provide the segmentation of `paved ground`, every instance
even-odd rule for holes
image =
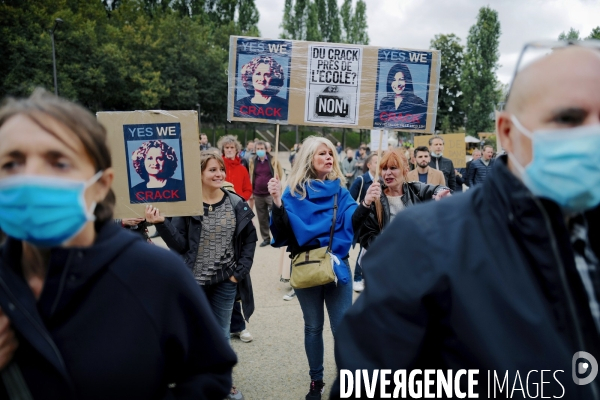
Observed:
[[[262,240],[259,235],[253,266],[251,271],[256,309],[247,327],[255,339],[249,343],[243,343],[237,338],[232,338],[232,345],[240,360],[234,370],[234,383],[242,392],[247,400],[263,400],[273,399],[288,400],[304,399],[310,385],[309,369],[304,348],[303,319],[298,300],[285,301],[281,298],[290,290],[289,284],[279,282],[279,270],[280,250],[269,246],[261,248],[257,246]],[[328,399],[328,394],[335,377],[335,364],[333,352],[333,339],[327,315],[324,329],[325,357],[325,378],[326,388],[324,399]],[[287,153],[282,153],[280,159],[285,169],[290,170]],[[353,271],[358,251],[354,249],[350,255],[350,264]],[[160,245],[164,245],[161,240],[154,240]],[[258,224],[255,218],[254,223],[258,229]],[[288,266],[289,259],[285,258]]]

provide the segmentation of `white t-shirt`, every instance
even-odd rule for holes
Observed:
[[[388,201],[390,209],[390,221],[401,211],[405,208],[403,203],[402,200],[402,196],[387,196]]]

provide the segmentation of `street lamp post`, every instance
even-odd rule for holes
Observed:
[[[54,33],[57,28],[59,24],[63,22],[63,20],[59,18],[56,18],[55,21],[54,27],[50,30],[52,46],[53,67],[54,89],[55,95],[58,96],[57,77],[56,61],[55,50],[55,44]]]

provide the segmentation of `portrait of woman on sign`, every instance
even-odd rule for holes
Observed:
[[[391,67],[387,75],[386,86],[387,95],[380,100],[379,106],[376,110],[375,120],[383,122],[387,126],[391,127],[403,124],[420,124],[424,125],[426,120],[427,111],[427,107],[424,101],[418,96],[414,94],[413,79],[409,69],[404,63],[398,63]]]
[[[283,66],[273,57],[264,55],[255,57],[241,67],[239,74],[244,88],[249,96],[238,99],[235,103],[235,108],[234,112],[235,116],[243,117],[269,119],[276,120],[287,120],[288,108],[287,99],[277,96],[285,83],[285,74]]]
[[[143,181],[134,185],[130,190],[130,198],[132,202],[163,201],[185,201],[185,186],[182,179],[177,179],[173,177],[178,168],[179,162],[176,150],[164,141],[158,140],[151,140],[144,143],[132,153],[131,160],[135,171]]]

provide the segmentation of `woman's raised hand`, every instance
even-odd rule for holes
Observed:
[[[278,207],[281,207],[282,203],[281,198],[281,184],[280,180],[276,177],[269,179],[268,186],[268,190],[273,199],[273,203]]]
[[[147,205],[146,208],[145,213],[145,217],[146,221],[150,223],[155,224],[163,223],[165,219],[165,217],[161,216],[158,208],[154,207],[151,205]]]
[[[380,198],[381,194],[381,186],[379,182],[373,182],[367,191],[366,196],[365,194],[364,202],[366,206],[370,206],[373,201]]]

